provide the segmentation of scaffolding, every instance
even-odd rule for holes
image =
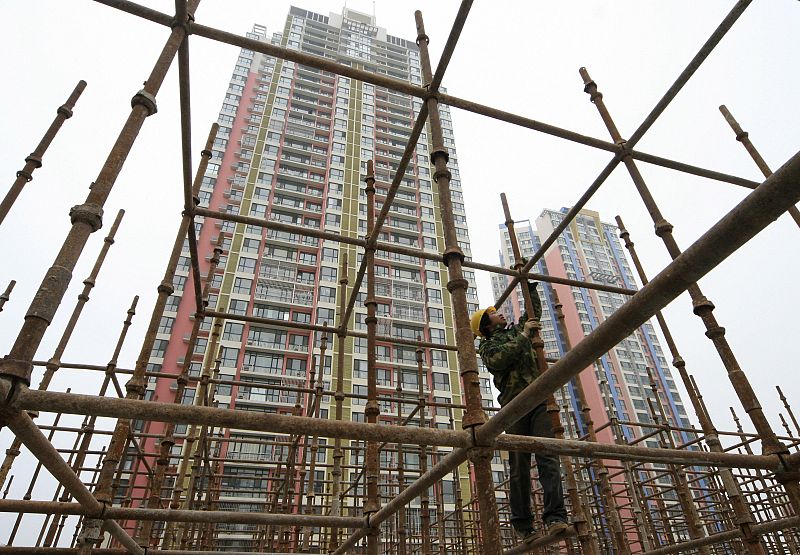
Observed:
[[[221,553],[219,535],[236,534],[246,539],[247,553],[526,553],[766,554],[800,552],[800,462],[797,421],[781,389],[777,389],[789,418],[780,434],[773,429],[697,282],[787,210],[800,226],[800,156],[795,155],[773,174],[727,108],[721,113],[766,177],[762,184],[633,149],[751,2],[738,2],[630,138],[623,138],[586,68],[580,71],[586,89],[612,139],[600,140],[446,94],[439,89],[472,4],[464,0],[434,71],[421,12],[415,12],[424,87],[202,25],[193,16],[200,0],[176,1],[176,14],[166,14],[123,0],[100,2],[172,30],[142,90],[133,95],[131,113],[85,201],[70,210],[71,228],[31,305],[11,351],[0,362],[0,424],[15,433],[0,470],[0,511],[19,514],[1,553]],[[190,123],[189,39],[191,35],[242,47],[423,99],[422,108],[394,171],[367,166],[367,235],[361,239],[270,219],[199,208],[198,193],[217,128],[213,125],[193,178]],[[139,299],[130,304],[109,364],[101,366],[61,360],[123,216],[118,213],[53,357],[43,362],[34,356],[71,280],[71,274],[91,234],[102,227],[103,207],[145,119],[157,111],[156,96],[176,55],[179,69],[184,207],[179,228],[135,368],[119,368],[117,361]],[[438,111],[442,103],[610,153],[611,160],[528,262],[521,260],[508,203],[502,199],[516,261],[512,270],[468,260],[459,247],[453,220],[448,160]],[[466,267],[512,276],[511,284],[495,303],[499,307],[519,282],[528,279],[627,294],[629,301],[558,360],[547,359],[538,332],[532,337],[541,376],[500,410],[482,405],[474,338],[468,325]],[[219,311],[208,306],[209,291],[224,249],[222,232],[204,277],[201,273],[194,222],[196,217],[254,225],[291,240],[330,240],[364,249],[354,284],[342,270],[335,327]],[[626,168],[673,262],[649,281],[620,217],[618,226],[644,287],[636,292],[618,287],[529,273],[619,164]],[[587,434],[578,437],[575,412],[563,403],[562,387],[655,315],[701,427],[688,428],[669,423],[652,375],[651,422],[620,421],[610,408],[608,424],[595,429],[583,391],[576,389]],[[219,359],[210,355],[198,374],[189,369],[202,322],[212,323],[207,350],[216,354],[223,320],[313,331],[324,362],[329,341],[338,341],[335,386],[325,387],[322,362],[300,375],[281,374],[261,363],[243,368],[239,380],[219,373]],[[519,543],[508,529],[507,482],[497,483],[490,466],[497,450],[550,453],[561,456],[572,523],[566,534]],[[680,249],[636,164],[642,162],[753,189],[751,193],[685,251]],[[736,432],[717,430],[660,311],[687,290],[756,434],[745,432],[735,412]],[[440,199],[446,249],[439,254],[378,241],[422,130],[429,124],[435,146],[430,155]],[[413,257],[445,263],[457,345],[438,345],[396,333],[389,319],[420,320],[422,290],[375,275],[374,258]],[[196,312],[180,374],[147,369],[184,241],[189,243]],[[430,402],[423,388],[423,350],[432,348],[456,351],[464,404]],[[314,295],[313,283],[286,284],[280,277],[298,272],[294,264],[277,259],[260,272],[255,295],[306,305]],[[393,362],[408,367],[409,381],[390,395],[378,394],[376,340],[409,347],[408,356]],[[86,85],[81,81],[20,173],[0,208],[1,223]],[[292,417],[215,406],[214,391],[222,387],[295,405]],[[367,395],[344,391],[344,341],[347,336],[367,339]],[[103,372],[104,378],[97,396],[48,390],[53,376],[60,369]],[[503,434],[531,408],[546,401],[557,436],[553,439]],[[24,445],[39,460],[24,498],[7,500],[13,463]],[[26,516],[46,515],[35,547],[12,545]],[[174,403],[144,400],[147,379],[174,379]],[[33,488],[43,467],[60,483],[50,501],[33,500]],[[366,422],[343,421],[342,406],[346,397],[366,404]],[[365,332],[351,322],[361,286],[366,292]],[[253,463],[235,482],[222,468],[226,459]],[[81,516],[68,548],[58,547],[69,515]],[[226,510],[224,494],[247,498],[253,511]],[[441,479],[452,474],[454,510],[446,511]],[[375,213],[376,177],[390,182],[379,213]],[[316,470],[327,466],[317,454],[332,449],[331,484]],[[319,418],[323,397],[335,398],[335,418]],[[83,415],[81,428],[60,425],[61,415]],[[389,313],[377,313],[381,296],[397,298]],[[449,417],[451,430],[432,427],[433,415]],[[44,379],[31,390],[32,368],[45,367]],[[379,414],[396,413],[396,426],[378,425]],[[55,448],[54,434],[74,439],[71,448]],[[463,411],[462,430],[452,430],[455,410]],[[35,424],[40,412],[55,414],[51,424]],[[596,438],[607,426],[615,442],[605,444]],[[159,434],[148,433],[148,422],[167,423]],[[144,439],[155,436],[157,452],[146,452]],[[190,404],[184,396],[189,383],[198,387]],[[12,292],[13,281],[0,297],[0,311]],[[103,428],[101,418],[117,419],[113,428]],[[658,449],[641,445],[645,438],[658,441]],[[102,449],[93,447],[98,436],[107,438]],[[354,476],[348,484],[342,480],[344,468]]]

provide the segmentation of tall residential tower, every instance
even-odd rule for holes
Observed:
[[[201,205],[216,210],[327,231],[346,237],[363,238],[366,233],[366,197],[362,183],[368,160],[374,160],[378,209],[382,206],[421,106],[421,100],[335,74],[243,49],[236,62],[218,119],[220,126],[200,193]],[[332,391],[338,370],[344,371],[344,420],[363,421],[367,381],[367,339],[349,336],[345,343],[343,368],[339,369],[337,341],[329,341],[324,356],[320,351],[322,334],[302,325],[338,325],[342,260],[347,255],[346,277],[352,285],[364,250],[346,244],[238,223],[208,220],[197,228],[199,253],[204,273],[221,232],[224,253],[212,282],[210,308],[276,322],[222,320],[218,352],[210,352],[214,322],[207,318],[189,361],[184,357],[195,310],[188,244],[185,249],[149,367],[175,373],[188,364],[191,376],[198,376],[204,365],[219,360],[214,403],[242,410],[288,415],[305,413],[306,399],[297,389],[313,390],[312,373],[321,374],[323,390]],[[313,456],[310,440],[294,446],[290,436],[223,429],[210,431],[222,440],[211,444],[217,481],[211,480],[210,504],[237,511],[320,511],[331,503],[334,458],[330,444],[320,437]],[[270,35],[258,24],[247,37],[333,60],[341,64],[421,84],[420,54],[415,43],[391,35],[370,16],[347,9],[327,16],[292,7],[281,32]],[[379,335],[442,344],[455,344],[445,265],[417,257],[377,251],[375,268]],[[377,349],[378,395],[410,400],[406,404],[382,400],[379,422],[460,429],[461,411],[440,405],[463,403],[456,354],[450,350],[425,348],[420,381],[415,347],[379,342]],[[429,158],[430,132],[424,130],[382,230],[380,241],[440,253],[445,249],[438,194]],[[344,514],[361,515],[363,442],[344,441],[342,485]],[[449,108],[442,104],[440,112],[452,176],[451,187],[458,243],[469,258],[470,247]],[[215,548],[244,550],[270,545],[274,537],[290,543],[298,538],[250,525],[217,525]],[[467,465],[449,475],[432,491],[429,504],[434,515],[454,510],[456,499],[470,500]],[[428,449],[426,458],[414,450],[403,453],[405,481],[410,482],[445,450]],[[148,397],[169,402],[176,381],[157,379],[148,384]],[[185,451],[187,426],[179,426],[169,468],[176,470]],[[357,300],[352,329],[364,331],[366,283]],[[407,512],[407,528],[418,533],[425,521],[418,501]],[[325,395],[319,408],[319,418],[334,418],[334,396]],[[465,270],[471,312],[478,308],[473,272]],[[398,484],[384,472],[381,489],[386,500],[396,494]],[[397,451],[388,448],[381,453],[382,468],[397,468]],[[315,550],[325,548],[324,531],[317,530],[308,540]],[[455,541],[445,522],[432,543]],[[429,404],[424,419],[412,412],[418,405],[420,391]],[[314,478],[313,498],[303,509],[304,485]],[[194,403],[196,383],[189,383],[181,402]],[[485,403],[493,402],[487,374],[482,375]],[[386,524],[384,542],[398,537],[393,521]],[[159,450],[156,438],[144,447],[149,452]],[[143,483],[134,485],[133,497],[141,496]],[[314,476],[304,475],[314,456]],[[156,423],[148,431],[159,434]],[[294,472],[285,472],[295,460]]]

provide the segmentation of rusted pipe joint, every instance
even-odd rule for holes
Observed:
[[[699,315],[705,310],[714,311],[715,305],[707,297],[703,296],[693,302],[693,311],[695,315]]]
[[[664,219],[662,218],[655,223],[655,232],[658,237],[662,237],[665,233],[671,233],[673,229],[673,225]]]
[[[145,389],[145,385],[142,379],[137,377],[132,377],[126,384],[126,391],[129,393],[134,393],[139,397],[143,396]]]
[[[48,271],[42,288],[38,291],[24,318],[37,318],[45,320],[49,325],[52,321],[59,303],[60,295],[66,290],[71,278],[72,274],[68,268],[53,265]],[[27,377],[25,382],[29,381]]]
[[[459,279],[450,279],[446,285],[447,289],[451,294],[460,289],[467,290],[469,286],[468,280],[463,278]]]
[[[174,294],[174,288],[172,284],[166,281],[162,281],[157,288],[157,292],[160,294],[164,294],[168,296]]]
[[[737,134],[735,138],[736,138],[737,141],[742,142],[743,140],[748,138],[749,134],[745,131],[741,131],[741,132]]]
[[[621,139],[615,142],[617,149],[617,155],[620,160],[632,156],[632,151],[628,143],[625,139]]]
[[[416,41],[417,46],[419,46],[422,40],[423,41],[424,40],[426,45],[430,44],[429,43],[429,37],[426,33],[422,33],[417,36]]]
[[[102,537],[102,529],[104,522],[102,519],[96,518],[86,518],[83,522],[83,526],[78,538],[78,543],[89,544],[93,545],[99,543]]]
[[[205,149],[200,152],[202,157],[209,159],[211,158],[213,154],[212,151],[208,150],[209,149]]]
[[[443,157],[445,163],[449,162],[449,154],[446,150],[442,149],[436,149],[431,152],[430,157],[431,162],[435,165],[439,157]],[[445,173],[437,171],[434,175],[434,180],[438,180],[438,177],[446,176],[449,179],[451,179],[451,173],[448,171]]]
[[[777,471],[774,473],[774,477],[778,482],[782,484],[791,483],[797,483],[800,479],[800,471],[796,470],[784,470],[782,471]]]
[[[439,178],[447,178],[448,182],[452,179],[452,175],[450,171],[446,169],[442,170],[436,170],[433,176],[434,180],[438,182]],[[446,156],[446,152],[440,151],[436,151],[430,155],[435,164],[435,157],[442,156]],[[448,160],[445,158],[445,162]]]
[[[190,24],[195,22],[195,18],[191,12],[187,12],[187,20],[183,22],[178,21],[177,17],[172,19],[170,24],[170,28],[173,29],[180,27],[188,34],[191,34],[191,31],[189,29]]]
[[[482,459],[486,459],[491,460],[494,455],[494,448],[487,446],[476,446],[468,448],[468,457],[471,462],[476,462]]]
[[[708,329],[705,334],[708,338],[713,340],[713,339],[724,336],[726,331],[724,327],[720,326],[716,326]]]
[[[80,222],[89,225],[92,229],[92,233],[102,228],[103,208],[97,205],[88,203],[83,203],[85,204],[73,206],[70,210],[69,215],[73,225]]]
[[[164,437],[161,442],[162,447],[163,446],[167,446],[171,447],[175,445],[176,441],[173,435],[169,435]],[[164,464],[169,461],[165,460]]]
[[[673,366],[678,367],[676,368],[685,367],[685,362],[683,358],[679,356],[675,356],[672,362]]]
[[[30,182],[34,179],[30,173],[23,170],[20,170],[16,172],[16,177],[24,177],[26,180],[26,182]]]
[[[457,246],[450,246],[442,255],[443,261],[446,266],[449,266],[451,256],[459,260],[462,265],[465,260],[465,256],[462,250]],[[454,283],[452,279],[448,284],[448,290],[452,292],[450,288],[450,283]]]
[[[138,105],[144,106],[148,112],[148,117],[156,113],[157,113],[157,105],[155,96],[143,89],[141,89],[131,98],[131,107],[133,108]]]
[[[486,423],[486,417],[482,410],[476,411],[466,411],[463,416],[462,421],[462,428],[466,430],[473,429],[472,440],[473,444],[476,444],[475,435],[474,431],[476,427]]]
[[[365,407],[365,416],[373,416],[377,417],[380,413],[380,409],[376,400],[368,400]]]
[[[66,119],[68,119],[72,117],[73,113],[72,109],[69,106],[65,105],[61,105],[57,110],[57,114],[61,115]]]
[[[42,166],[42,158],[36,154],[32,153],[26,157],[25,160],[26,163],[32,163],[37,168],[41,168]]]

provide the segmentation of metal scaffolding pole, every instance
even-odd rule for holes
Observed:
[[[24,167],[16,173],[16,179],[0,204],[0,226],[16,200],[22,191],[25,185],[33,180],[33,174],[34,170],[42,167],[42,158],[66,119],[72,118],[73,108],[86,86],[86,81],[80,80],[64,104],[57,109],[57,115],[33,152],[26,157]]]

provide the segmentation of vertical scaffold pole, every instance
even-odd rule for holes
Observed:
[[[16,179],[6,195],[0,203],[0,225],[1,225],[14,203],[22,191],[25,185],[33,180],[33,173],[35,169],[42,167],[42,159],[47,149],[65,121],[72,117],[75,104],[86,86],[86,81],[80,80],[65,103],[57,109],[57,114],[47,131],[34,151],[26,157],[24,167],[16,173]]]
[[[660,311],[656,313],[657,321],[673,358],[673,365],[677,369],[689,396],[704,435],[705,441],[711,451],[716,452],[724,452],[717,432],[703,403],[698,389],[686,370],[686,363],[679,351],[663,315]],[[755,520],[730,469],[726,468],[719,468],[718,472],[726,495],[736,516],[736,521],[742,529],[745,538],[751,537],[749,529],[755,524]],[[616,216],[616,221],[620,231],[620,236],[630,254],[631,259],[643,285],[649,282],[630,236],[620,216]],[[763,554],[763,548],[757,540],[753,542],[749,541],[745,542],[751,555]]]
[[[431,161],[435,167],[434,179],[437,183],[445,243],[444,262],[448,268],[449,278],[447,288],[450,293],[455,326],[459,368],[466,405],[462,426],[475,436],[476,428],[487,421],[482,407],[479,375],[473,334],[470,328],[466,295],[469,284],[464,277],[462,267],[465,258],[456,238],[450,189],[451,174],[447,166],[449,156],[444,144],[438,102],[434,95],[425,99],[428,108],[432,142]],[[482,552],[486,555],[501,555],[501,548],[499,519],[491,471],[491,460],[495,451],[490,447],[477,445],[470,449],[469,456],[474,468],[477,493],[481,515],[481,530]],[[421,11],[415,11],[415,17],[418,34],[417,38],[424,81],[429,85],[433,82],[428,46],[429,39],[425,32]]]

